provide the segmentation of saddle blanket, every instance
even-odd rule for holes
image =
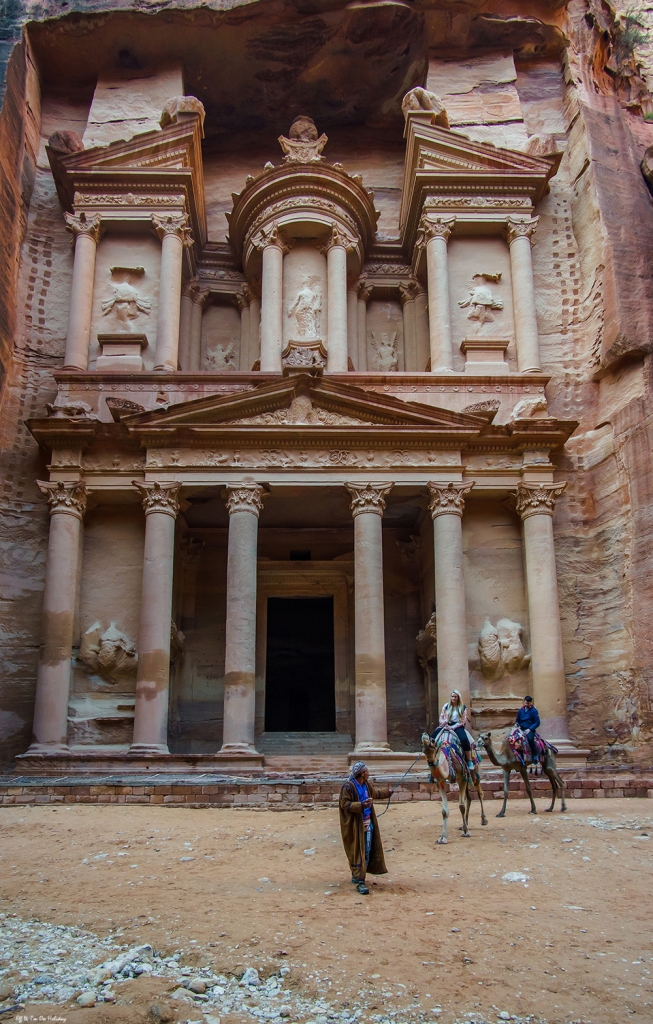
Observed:
[[[555,754],[559,753],[557,748],[543,739],[539,734],[535,735],[537,754],[535,758],[532,757],[530,745],[527,736],[518,725],[515,725],[509,734],[508,739],[509,745],[514,756],[524,765],[531,764],[544,766],[546,762],[546,756],[547,750],[551,750]]]

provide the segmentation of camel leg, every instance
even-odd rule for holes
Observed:
[[[505,815],[509,792],[509,787],[510,769],[504,769],[504,796],[503,805],[501,811],[497,815],[498,818],[503,818]]]
[[[465,838],[470,837],[469,827],[468,826],[469,810],[471,799],[469,795],[467,782],[463,779],[458,779],[459,791],[459,807],[462,818],[462,836]]]
[[[565,785],[556,768],[552,765],[552,774],[556,781],[561,801],[561,812],[566,812],[566,804],[564,792],[565,790]]]
[[[449,815],[448,802],[446,792],[446,784],[444,780],[440,779],[438,783],[439,786],[442,804],[442,808],[443,826],[440,838],[437,840],[438,844],[447,844],[447,824]]]
[[[520,766],[519,770],[525,785],[526,791],[531,803],[531,809],[528,813],[537,814],[537,809],[532,794],[528,777],[528,774],[525,766]]]
[[[543,769],[551,784],[552,788],[552,797],[550,806],[544,809],[548,813],[553,812],[558,791],[558,787],[554,772],[548,763]]]
[[[488,821],[485,815],[482,788],[480,778],[480,774],[477,770],[475,774],[475,779],[474,783],[480,803],[481,811],[481,825],[487,825]]]

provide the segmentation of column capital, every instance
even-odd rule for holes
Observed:
[[[508,243],[510,244],[516,239],[522,237],[526,237],[531,240],[539,222],[540,216],[526,219],[511,217],[509,216],[506,221],[506,230]]]
[[[516,499],[516,509],[522,520],[534,515],[546,515],[553,516],[556,500],[562,493],[566,486],[566,482],[559,484],[527,484],[521,483],[514,494]]]
[[[421,288],[419,282],[415,279],[411,279],[399,284],[400,300],[403,306],[407,303],[415,300],[422,289]]]
[[[290,250],[291,244],[276,222],[268,227],[258,232],[252,240],[252,245],[261,252],[265,249],[272,246],[279,248],[284,256]]]
[[[68,514],[82,521],[87,506],[88,494],[85,481],[66,482],[60,481],[52,481],[46,482],[36,480],[37,485],[43,494],[47,496],[50,516],[57,514]]]
[[[193,244],[188,225],[188,218],[186,214],[152,214],[151,219],[158,237],[162,240],[169,235],[178,236],[184,245]]]
[[[169,483],[147,482],[132,480],[133,484],[141,495],[143,507],[146,516],[152,513],[161,513],[176,517],[180,507],[178,499],[181,484],[177,482]]]
[[[356,241],[337,224],[333,221],[329,236],[324,240],[320,246],[320,250],[323,254],[327,254],[329,250],[335,247],[343,248],[346,252],[350,252],[354,250],[356,246]]]
[[[102,227],[100,214],[95,214],[87,215],[83,210],[79,214],[64,213],[66,229],[72,233],[75,241],[79,235],[85,235],[92,238],[96,245],[99,241]]]
[[[362,484],[344,483],[345,487],[352,497],[350,507],[353,517],[363,513],[372,513],[382,516],[386,506],[385,497],[394,486],[394,481],[386,484]]]
[[[182,289],[182,296],[190,298],[193,303],[199,305],[204,308],[211,293],[209,288],[202,288],[197,278],[193,278],[183,284]]]
[[[201,554],[205,546],[204,541],[190,536],[184,536],[180,543],[181,556],[183,565],[188,567],[197,568]]]
[[[357,290],[358,298],[366,304],[367,304],[373,292],[373,285],[364,279],[360,279],[357,286]]]
[[[433,520],[439,515],[452,514],[462,517],[465,504],[465,497],[474,486],[474,482],[466,483],[455,483],[451,482],[445,485],[428,482],[430,498],[428,507]]]
[[[439,216],[433,217],[423,214],[419,224],[418,235],[416,242],[416,246],[423,246],[434,237],[441,237],[448,241],[456,221],[456,216]]]
[[[241,484],[237,485],[227,485],[226,489],[227,493],[226,504],[228,512],[230,516],[237,512],[249,512],[253,514],[258,518],[263,506],[263,497],[264,491],[263,487],[257,484]]]

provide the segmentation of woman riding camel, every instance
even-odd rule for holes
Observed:
[[[467,765],[470,773],[474,771],[474,766],[471,756],[471,745],[466,731],[469,723],[467,716],[467,709],[458,690],[452,690],[449,702],[445,703],[440,714],[439,726],[431,735],[431,739],[435,740],[438,735],[446,728],[455,733],[458,739],[467,759]]]

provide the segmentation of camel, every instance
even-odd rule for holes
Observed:
[[[504,798],[502,808],[497,817],[501,818],[505,816],[509,792],[509,781],[511,772],[516,771],[522,776],[531,805],[531,809],[529,813],[538,814],[530,786],[526,766],[517,760],[511,749],[506,736],[498,754],[494,750],[491,738],[491,732],[481,733],[476,744],[486,751],[490,760],[495,766],[503,769],[504,775]],[[552,801],[546,812],[553,811],[557,796],[560,791],[561,805],[561,812],[566,811],[566,805],[564,793],[565,784],[557,772],[555,753],[547,746],[546,762],[542,769],[552,784]]]
[[[447,828],[449,813],[448,802],[446,792],[446,783],[449,779],[451,767],[448,759],[437,740],[432,740],[428,733],[423,733],[422,738],[422,743],[429,767],[432,782],[437,782],[441,796],[442,804],[443,829],[437,844],[447,844]],[[454,765],[454,769],[459,792],[459,807],[462,818],[462,836],[466,838],[471,837],[468,825],[469,812],[471,801],[468,785],[468,777],[460,765]],[[486,826],[488,822],[485,815],[479,770],[475,769],[472,780],[478,794],[481,808],[481,824]]]

